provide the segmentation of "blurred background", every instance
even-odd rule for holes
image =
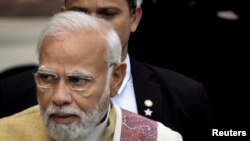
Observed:
[[[236,130],[240,131],[249,129],[248,122],[249,116],[249,99],[246,95],[250,94],[249,88],[249,46],[249,29],[247,21],[250,17],[246,2],[243,0],[144,0],[143,5],[143,17],[137,32],[133,33],[130,42],[129,49],[130,55],[139,60],[162,67],[174,70],[184,74],[204,84],[210,99],[215,121],[213,127],[222,130]],[[0,0],[0,72],[17,65],[30,64],[36,63],[35,50],[38,36],[43,27],[51,16],[59,11],[63,0]]]
[[[33,64],[37,63],[35,52],[36,44],[38,39],[38,35],[39,35],[42,29],[47,22],[50,16],[51,16],[60,10],[60,6],[64,0],[0,0],[0,72],[17,65]]]

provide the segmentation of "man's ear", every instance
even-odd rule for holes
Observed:
[[[131,32],[135,32],[140,22],[142,15],[142,8],[141,7],[137,7],[135,10],[135,12],[132,16],[132,20],[131,23],[132,21],[130,29]]]
[[[110,95],[112,97],[114,97],[117,93],[120,87],[121,86],[125,76],[126,72],[126,65],[123,61],[123,63],[121,63],[117,65],[114,66],[111,78],[111,82]]]

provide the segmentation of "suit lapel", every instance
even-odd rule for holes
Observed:
[[[131,64],[131,71],[133,79],[133,82],[136,99],[138,111],[139,114],[155,120],[160,121],[162,120],[162,104],[161,91],[160,86],[151,79],[153,75],[153,72],[148,69],[142,64],[136,61],[131,58],[130,60]],[[151,116],[146,114],[145,112],[146,110],[151,111],[153,111],[152,112]],[[145,104],[145,101],[147,100],[152,103],[152,106],[150,106],[151,104]]]

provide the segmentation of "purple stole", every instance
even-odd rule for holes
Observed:
[[[142,116],[136,114],[123,109],[121,109],[122,113],[122,126],[121,137],[121,141],[157,141],[157,122],[146,118]]]

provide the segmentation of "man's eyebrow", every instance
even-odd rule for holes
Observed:
[[[37,71],[51,72],[55,72],[54,71],[44,66],[39,66],[41,67],[38,67]]]
[[[73,71],[67,74],[72,75],[81,75],[86,76],[93,77],[93,74],[89,71],[85,69],[78,69]],[[51,69],[46,67],[47,66],[39,66],[37,70],[38,71],[40,71],[50,73],[54,73],[54,70]]]
[[[88,76],[92,76],[92,75],[89,71],[81,69],[82,70],[76,70],[70,73],[70,75],[79,75]]]
[[[71,6],[73,7],[69,7],[68,10],[70,10],[75,11],[73,10],[78,11],[84,11],[89,12],[90,11],[89,8],[84,7],[80,6]],[[99,11],[111,9],[118,10],[120,9],[114,6],[103,6],[105,7],[100,7],[96,9]]]
[[[78,11],[85,12],[89,12],[89,9],[84,7],[74,6],[70,7],[67,9],[70,11]]]

